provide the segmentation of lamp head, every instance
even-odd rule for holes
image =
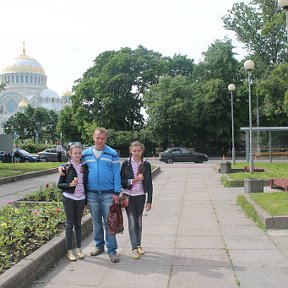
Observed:
[[[234,84],[229,84],[228,86],[228,90],[231,92],[235,91],[236,87]]]
[[[288,9],[288,0],[278,0],[278,3],[280,7],[284,9]]]
[[[245,60],[244,66],[245,70],[250,71],[254,69],[255,65],[253,61],[251,60],[247,60],[246,62]]]

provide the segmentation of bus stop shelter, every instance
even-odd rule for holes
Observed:
[[[269,134],[268,149],[268,153],[270,162],[272,162],[272,157],[273,153],[272,148],[272,132],[286,132],[288,131],[288,127],[252,127],[252,135],[253,133],[253,132],[257,132],[257,144],[259,144],[259,132],[268,132]],[[248,127],[242,127],[241,126],[240,131],[245,132],[246,148],[246,162],[249,162],[249,132],[250,128]]]

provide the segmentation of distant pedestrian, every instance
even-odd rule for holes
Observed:
[[[78,259],[83,259],[85,257],[81,250],[81,221],[86,203],[87,182],[88,176],[88,170],[86,166],[81,162],[82,150],[80,146],[75,145],[71,146],[69,152],[71,159],[63,171],[64,175],[60,176],[58,183],[58,188],[62,190],[63,196],[63,202],[64,210],[66,218],[66,226],[65,233],[66,239],[67,257],[70,261],[74,261]],[[76,235],[76,257],[73,253],[72,247],[73,231],[73,227]]]
[[[132,248],[132,257],[135,259],[139,259],[141,255],[145,253],[142,247],[141,241],[142,239],[142,217],[144,209],[148,212],[152,207],[152,198],[153,190],[151,168],[150,163],[143,159],[144,147],[142,143],[135,141],[130,146],[130,158],[124,161],[121,168],[121,184],[124,189],[124,193],[129,195],[129,203],[126,209],[128,220],[129,235]]]
[[[14,154],[13,152],[14,156],[13,154],[14,158],[14,163],[20,163],[20,159],[19,148],[17,144],[16,143]]]
[[[57,154],[57,158],[58,162],[61,162],[62,160],[62,154],[64,151],[64,149],[60,141],[58,141],[57,144],[56,148]]]

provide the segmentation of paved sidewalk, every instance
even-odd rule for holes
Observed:
[[[160,163],[162,172],[154,179],[154,197],[153,208],[143,220],[143,246],[147,253],[138,260],[132,260],[126,222],[124,234],[118,236],[119,250],[121,261],[115,264],[110,262],[106,253],[96,257],[88,256],[94,245],[91,234],[83,243],[84,252],[87,256],[83,261],[69,262],[64,258],[48,273],[33,283],[32,288],[55,288],[88,287],[111,288],[179,288],[183,287],[204,288],[208,287],[219,288],[231,288],[235,287],[248,288],[286,288],[288,281],[288,231],[273,231],[263,232],[250,220],[246,218],[241,209],[236,204],[236,198],[239,193],[243,193],[243,188],[224,189],[219,180],[221,175],[215,172],[212,168],[213,163],[197,164],[182,163],[169,165]]]
[[[88,256],[94,245],[92,235],[83,241],[83,246],[86,259],[72,263],[64,258],[50,271],[32,284],[31,288],[60,288],[80,287],[121,288],[137,287],[154,288],[198,287],[229,288],[237,287],[246,288],[286,288],[288,281],[288,230],[262,232],[251,220],[246,218],[241,209],[236,204],[236,196],[243,193],[243,188],[224,188],[219,181],[220,175],[212,169],[213,161],[202,164],[180,163],[169,165],[155,161],[161,168],[161,172],[154,180],[154,195],[153,208],[143,220],[143,244],[146,254],[139,260],[132,260],[125,213],[124,212],[125,228],[124,234],[118,235],[118,240],[121,262],[114,264],[109,261],[107,253],[97,257]],[[54,174],[0,186],[0,207],[4,205],[9,201],[22,198],[24,194],[37,190],[44,184],[57,181],[59,175]]]

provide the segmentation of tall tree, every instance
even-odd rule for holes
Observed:
[[[66,106],[60,112],[57,124],[57,130],[58,134],[62,136],[61,137],[62,141],[67,143],[72,141],[81,142],[81,134],[74,123],[73,116],[72,108],[70,106]]]
[[[94,61],[95,65],[87,70],[84,74],[82,79],[79,80],[74,88],[75,94],[72,98],[73,106],[73,110],[80,121],[78,126],[83,128],[84,123],[94,122],[98,125],[104,126],[116,130],[127,130],[138,129],[142,127],[144,122],[143,116],[140,111],[143,105],[143,95],[150,85],[157,83],[160,76],[164,74],[166,66],[161,54],[156,52],[150,51],[140,45],[135,51],[128,48],[123,48],[118,51],[107,51],[99,55]]]
[[[192,131],[193,123],[191,116],[193,117],[191,109],[191,100],[193,97],[193,92],[190,83],[192,81],[183,76],[178,76],[174,77],[165,77],[161,79],[159,83],[152,86],[144,95],[145,103],[147,107],[148,121],[148,126],[151,133],[156,140],[164,149],[171,145],[190,145],[193,140],[193,135]]]
[[[265,63],[266,67],[272,64],[280,63],[287,56],[286,49],[285,15],[285,12],[280,13],[277,0],[252,0],[248,5],[243,3],[235,3],[232,8],[222,19],[226,29],[234,31],[238,40],[244,44],[250,54],[254,54],[261,62]]]

